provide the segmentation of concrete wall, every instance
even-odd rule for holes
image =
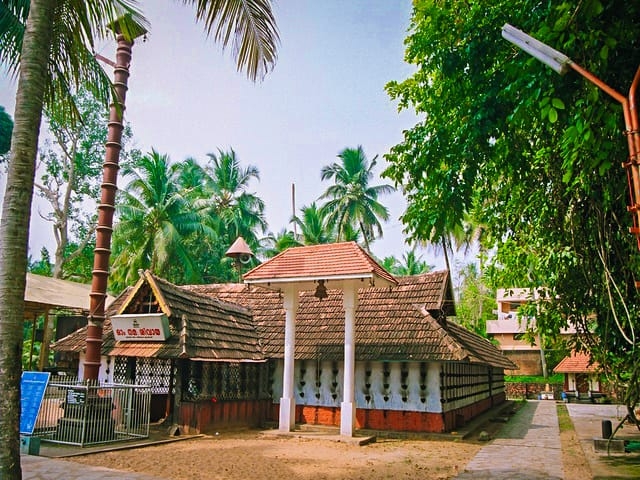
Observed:
[[[113,383],[113,366],[109,357],[105,356],[101,356],[101,364],[99,368],[98,377],[98,383]],[[84,379],[84,364],[86,355],[83,351],[79,354],[78,377],[80,379]]]
[[[535,351],[505,351],[504,355],[520,367],[516,370],[509,370],[505,372],[508,375],[541,375],[543,374],[542,370],[541,355],[539,350]]]
[[[567,373],[565,376],[565,387],[567,391],[577,391],[581,393],[596,392],[600,392],[601,388],[599,378],[597,374],[585,374]]]
[[[476,416],[506,399],[501,371],[492,371],[488,366],[462,363],[424,362],[378,362],[357,362],[355,368],[356,428],[414,432],[445,432],[459,428]],[[283,360],[272,362],[271,383],[271,399],[252,399],[219,401],[215,398],[197,401],[182,401],[177,408],[177,422],[183,432],[198,432],[235,425],[261,426],[268,422],[278,422],[279,401],[282,394]],[[303,423],[339,426],[343,386],[343,362],[297,360],[294,367],[294,385],[296,408],[296,423]],[[100,370],[101,381],[113,381],[113,363],[105,360]]]

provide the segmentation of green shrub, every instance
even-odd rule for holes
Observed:
[[[526,375],[505,375],[505,382],[510,383],[523,383],[546,384],[562,384],[564,381],[564,374],[555,374],[546,378],[542,376]]]

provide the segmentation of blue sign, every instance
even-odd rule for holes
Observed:
[[[45,372],[30,372],[22,372],[21,383],[21,404],[20,427],[20,433],[30,435],[34,432],[35,425],[49,379],[51,373]]]

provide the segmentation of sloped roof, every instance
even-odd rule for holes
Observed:
[[[467,360],[473,363],[485,363],[511,370],[517,370],[519,367],[503,354],[503,352],[494,345],[487,339],[470,331],[461,326],[451,322],[446,325],[447,333],[453,337],[464,349],[467,356]]]
[[[109,313],[157,313],[162,312],[168,315],[171,335],[165,342],[127,342],[115,340],[109,318],[104,322],[102,354],[116,356],[131,356],[169,358],[186,358],[215,361],[264,361],[257,334],[250,312],[239,304],[231,304],[210,296],[205,296],[174,285],[145,271],[144,277],[131,289],[118,297],[116,306],[110,306]],[[83,351],[86,334],[86,329],[82,329],[54,343],[53,350]]]
[[[597,363],[591,363],[591,356],[587,353],[572,351],[570,355],[563,358],[559,364],[554,368],[554,372],[559,373],[593,373],[597,372],[599,367]]]
[[[446,315],[456,315],[447,270],[414,276],[399,277],[397,287],[372,287],[359,289],[359,305],[356,312],[356,359],[361,360],[412,360],[465,361],[481,363],[512,369],[517,368],[507,357],[487,340],[454,324],[445,322],[441,325],[434,317],[442,312]],[[295,359],[310,359],[342,360],[344,347],[344,315],[342,291],[329,289],[327,299],[319,300],[310,292],[300,292],[296,323]],[[185,288],[244,305],[251,309],[264,349],[267,358],[284,358],[284,302],[278,292],[236,284],[217,284],[213,285],[192,285]]]
[[[86,343],[87,325],[58,340],[52,345],[52,349],[56,351],[62,351],[79,353],[85,350]],[[111,339],[112,345],[114,340],[109,316],[115,314],[124,301],[125,301],[133,287],[126,287],[107,307],[105,312],[107,317],[103,325],[103,346],[102,351],[104,354],[104,343],[105,339]]]
[[[25,311],[39,314],[48,309],[65,309],[88,312],[90,305],[90,299],[91,285],[29,273],[26,274],[25,302]],[[114,297],[108,297],[107,302],[112,301]]]
[[[315,288],[310,282],[321,279],[327,281],[327,287],[331,289],[331,281],[362,279],[369,279],[370,285],[375,285],[377,280],[379,285],[396,285],[396,279],[376,262],[372,257],[355,242],[343,242],[290,248],[252,269],[243,276],[245,283],[269,284],[273,283],[272,287],[287,282],[294,282],[301,290]]]
[[[518,368],[487,340],[451,322],[437,322],[439,314],[456,315],[450,285],[448,271],[442,270],[421,275],[398,278],[398,285],[394,287],[372,287],[359,289],[359,305],[356,312],[356,359],[363,361],[400,361],[404,360],[425,361],[463,361],[485,364],[510,369]],[[285,315],[282,296],[279,292],[242,284],[195,285],[178,287],[153,276],[152,282],[160,290],[174,317],[180,318],[184,311],[190,317],[209,312],[209,303],[226,305],[237,304],[236,308],[247,314],[249,309],[253,316],[253,325],[261,344],[263,358],[284,358],[284,321]],[[319,300],[309,291],[299,293],[299,306],[296,317],[296,359],[319,359],[341,361],[344,353],[344,313],[342,290],[329,289],[327,299]],[[175,354],[179,346],[173,343],[164,350],[150,342],[114,342],[109,319],[104,324],[103,354],[135,356],[163,356]],[[80,351],[79,346],[84,347],[85,333],[72,339],[68,337],[57,342],[56,350]],[[123,298],[147,298],[146,291],[136,295],[122,294],[108,311],[114,312],[129,308]],[[225,335],[234,336],[231,323],[225,322]],[[169,342],[175,342],[178,336],[173,334]],[[251,328],[245,324],[247,335]],[[196,301],[192,308],[187,304]],[[214,328],[205,323],[205,328]]]

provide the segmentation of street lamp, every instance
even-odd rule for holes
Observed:
[[[574,62],[567,56],[532,37],[509,24],[505,24],[502,29],[502,36],[511,43],[525,51],[563,76],[571,68],[617,101],[622,105],[625,124],[625,133],[627,137],[629,152],[629,157],[622,165],[627,171],[630,199],[628,210],[633,214],[633,226],[629,231],[636,236],[638,246],[640,250],[640,171],[639,167],[640,157],[640,138],[639,125],[635,93],[640,82],[640,65],[636,72],[627,98],[598,78]]]

